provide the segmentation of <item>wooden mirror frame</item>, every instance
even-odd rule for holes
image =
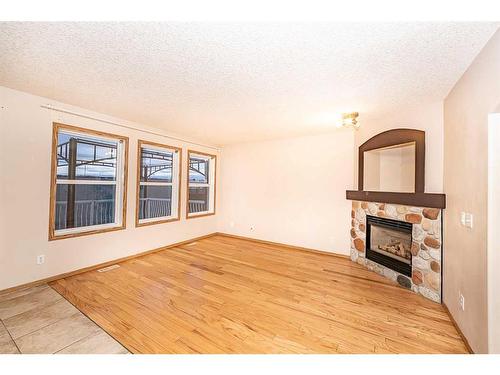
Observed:
[[[373,137],[364,143],[359,147],[358,170],[358,190],[346,190],[346,197],[348,200],[398,204],[410,206],[423,207],[430,207],[444,209],[446,206],[446,195],[441,193],[425,193],[425,132],[420,130],[410,129],[392,129],[379,134]],[[411,193],[402,192],[364,191],[364,152],[381,148],[393,146],[407,143],[415,143],[415,191]]]
[[[393,129],[381,133],[369,139],[359,147],[358,162],[358,190],[363,192],[364,182],[364,152],[387,147],[411,143],[415,143],[415,182],[414,193],[425,193],[425,132],[420,130],[410,129]]]

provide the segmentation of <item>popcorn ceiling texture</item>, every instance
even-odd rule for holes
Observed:
[[[369,123],[369,118],[396,111],[404,105],[443,99],[498,26],[492,23],[409,23],[387,24],[335,23],[325,24],[265,23],[258,24],[174,23],[0,23],[0,85],[61,101],[218,145],[328,132],[332,130],[332,122],[324,113],[354,110],[360,111],[363,124]]]

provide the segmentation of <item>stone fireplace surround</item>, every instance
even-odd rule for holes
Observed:
[[[353,200],[352,204],[351,219],[351,260],[396,282],[400,285],[417,293],[437,303],[441,303],[442,282],[442,214],[441,209],[409,206],[404,205],[359,201]],[[412,274],[411,278],[370,260],[365,257],[366,235],[366,219],[367,215],[403,221],[413,224],[411,254],[412,252]]]

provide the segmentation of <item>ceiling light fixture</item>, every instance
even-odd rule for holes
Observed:
[[[349,113],[343,113],[341,118],[341,122],[339,126],[340,127],[352,127],[355,129],[359,129],[359,124],[357,120],[359,113],[357,112],[351,112]]]

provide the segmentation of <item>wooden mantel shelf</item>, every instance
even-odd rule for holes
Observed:
[[[445,194],[437,193],[425,193],[425,132],[420,130],[402,128],[400,129],[391,129],[376,135],[368,140],[359,147],[358,158],[358,190],[346,190],[346,199],[351,200],[376,202],[381,203],[390,203],[410,206],[435,208],[444,209],[446,206],[446,198]],[[368,191],[364,191],[364,153],[371,150],[375,150],[388,147],[408,144],[412,142],[415,146],[415,184],[413,193]]]
[[[437,208],[444,209],[446,206],[446,195],[438,193],[419,193],[421,192],[411,193],[385,192],[350,190],[346,190],[346,197],[348,200],[367,201],[381,203],[391,203],[411,206]]]

